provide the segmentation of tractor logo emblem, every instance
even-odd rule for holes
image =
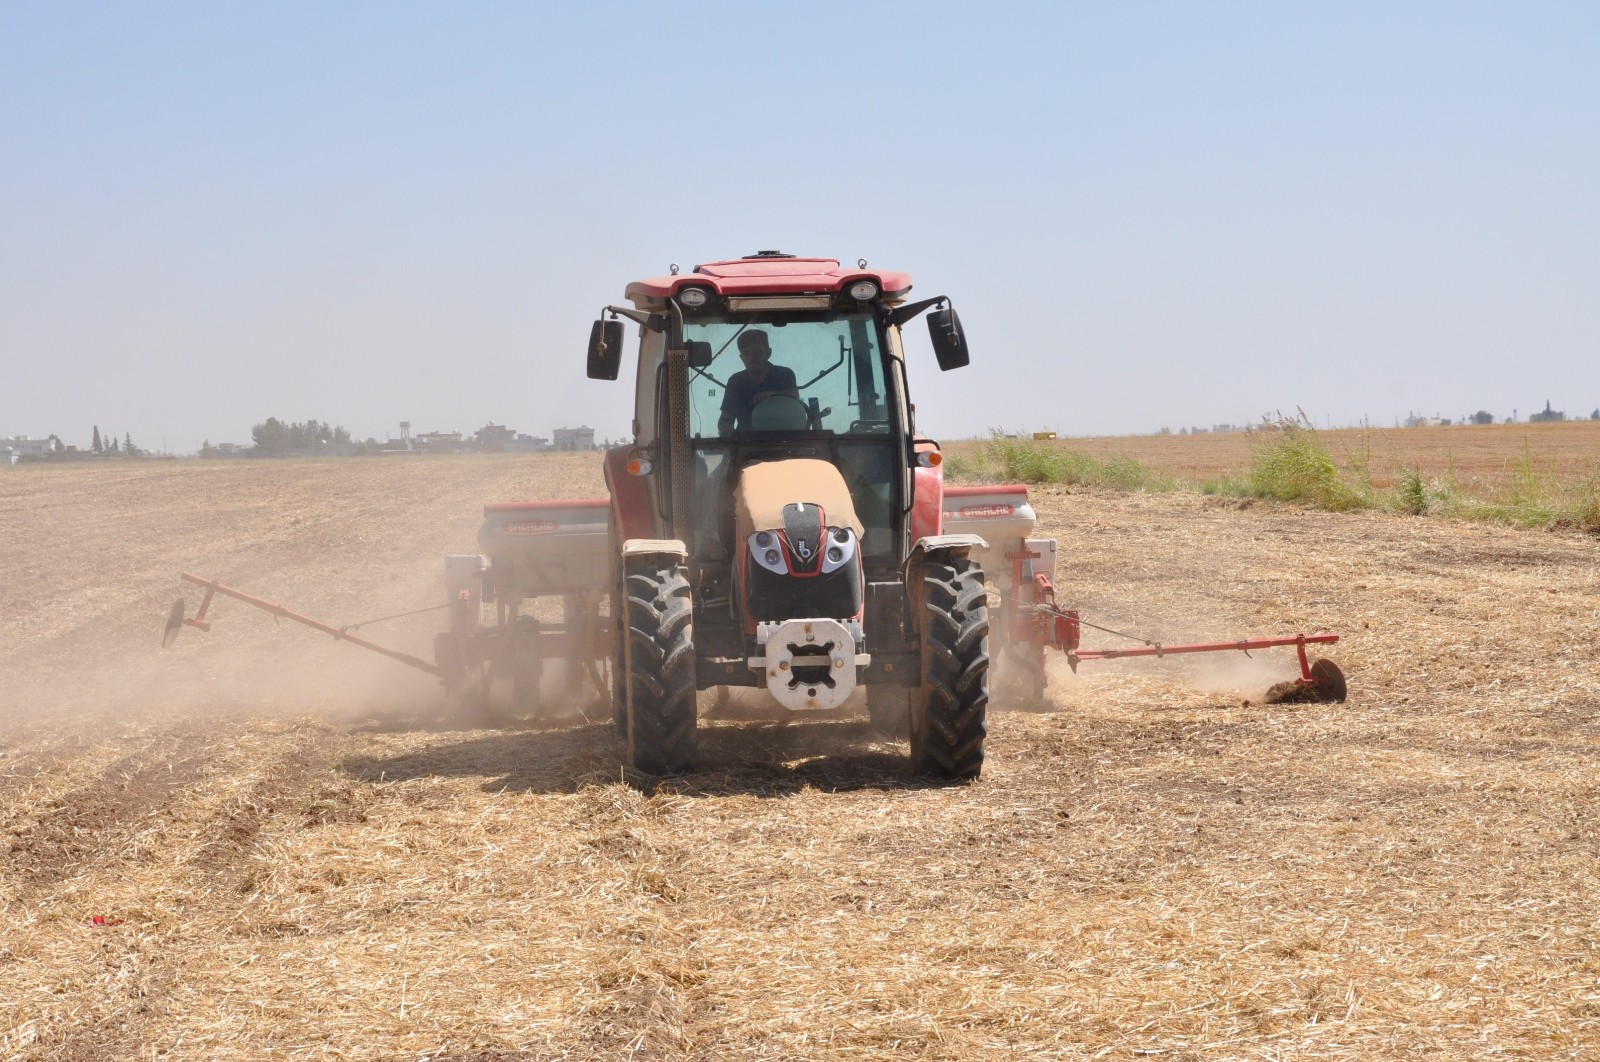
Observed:
[[[959,511],[945,510],[944,517],[995,517],[1010,516],[1015,512],[1014,507],[1008,504],[989,504],[985,505],[971,505],[962,507]]]
[[[796,551],[802,560],[810,561],[813,552],[804,539],[799,539],[796,543]]]
[[[502,525],[500,529],[502,533],[513,535],[539,535],[552,533],[558,530],[560,526],[558,522],[549,520],[527,520],[508,522]]]

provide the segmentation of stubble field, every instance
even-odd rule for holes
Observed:
[[[155,648],[182,569],[203,573],[342,624],[436,604],[445,553],[472,552],[483,500],[600,494],[596,457],[558,455],[314,462],[159,463],[0,470],[0,846],[0,1055],[33,1059],[1038,1058],[1593,1058],[1600,1055],[1600,847],[1595,811],[1600,740],[1600,541],[1588,536],[1364,513],[1338,515],[1191,495],[1036,489],[1042,531],[1062,540],[1062,595],[1096,621],[1168,640],[1333,629],[1352,692],[1345,705],[1260,706],[1258,692],[1293,670],[1291,650],[1230,659],[1059,665],[1049,711],[994,707],[985,776],[972,786],[934,786],[906,774],[904,746],[876,739],[860,718],[770,719],[745,711],[707,722],[701,772],[656,784],[625,772],[609,723],[572,712],[539,725],[450,718],[431,678],[236,604],[216,605],[217,629]],[[362,633],[427,657],[437,614],[363,628]]]

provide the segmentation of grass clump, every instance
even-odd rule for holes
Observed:
[[[1558,521],[1561,526],[1567,526],[1593,534],[1600,534],[1600,463],[1572,492],[1568,506]]]
[[[996,430],[967,456],[951,458],[945,467],[953,478],[967,480],[994,479],[1031,484],[1093,485],[1128,491],[1168,491],[1177,489],[1178,483],[1173,477],[1153,472],[1128,455],[1116,455],[1103,461],[1084,452],[1062,448],[1051,441],[1013,437]]]
[[[1346,481],[1312,427],[1303,421],[1283,419],[1263,433],[1264,442],[1258,447],[1248,479],[1248,493],[1257,497],[1297,503],[1334,511],[1364,508],[1371,505],[1371,495]]]
[[[1399,482],[1394,499],[1395,508],[1402,512],[1414,515],[1423,515],[1428,511],[1430,500],[1430,493],[1419,469],[1403,468],[1399,472]]]
[[[1564,480],[1555,467],[1541,468],[1526,449],[1512,467],[1509,488],[1491,499],[1465,495],[1450,495],[1440,512],[1459,518],[1512,524],[1520,527],[1573,529],[1600,535],[1600,461],[1575,481]]]

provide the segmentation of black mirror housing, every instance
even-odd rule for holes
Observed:
[[[710,341],[689,341],[685,344],[688,355],[688,363],[691,368],[704,369],[711,365],[713,358],[713,353]]]
[[[618,378],[623,348],[624,332],[623,321],[616,319],[598,320],[592,325],[587,354],[587,374],[590,379],[614,380]]]
[[[940,369],[946,371],[968,365],[970,360],[963,329],[953,305],[929,314],[928,320],[930,338]]]

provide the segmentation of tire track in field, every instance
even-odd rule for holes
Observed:
[[[90,783],[57,796],[38,818],[13,827],[8,844],[7,872],[27,891],[36,891],[71,877],[111,856],[127,838],[132,826],[180,798],[215,758],[215,734],[187,725],[156,734],[143,749],[116,759]]]
[[[234,918],[240,896],[254,887],[255,857],[264,834],[296,833],[330,823],[364,818],[360,789],[334,772],[345,732],[322,723],[285,724],[255,720],[202,733],[195,727],[151,735],[145,748],[110,765],[95,785],[80,787],[29,835],[42,857],[26,869],[24,898],[40,909],[55,907],[69,893],[121,897],[146,913],[97,939],[91,949],[77,953],[87,975],[67,1005],[43,1024],[39,1058],[75,1060],[132,1057],[158,1041],[156,1018],[195,975],[195,940],[216,933]],[[63,857],[61,835],[81,833],[91,822],[113,831],[104,844]],[[172,766],[170,785],[151,780]]]
[[[92,759],[96,743],[87,733],[78,732],[25,735],[0,732],[0,808],[14,803],[20,809],[25,807],[34,791],[48,786],[53,776],[63,769],[70,770],[81,767],[85,759]]]
[[[248,888],[250,872],[248,864],[262,834],[275,829],[288,833],[336,822],[365,821],[365,803],[355,785],[336,774],[335,762],[346,741],[343,734],[328,727],[297,727],[285,748],[273,750],[270,765],[258,769],[258,777],[227,797],[191,834],[204,840],[182,861],[186,870],[237,892]]]

